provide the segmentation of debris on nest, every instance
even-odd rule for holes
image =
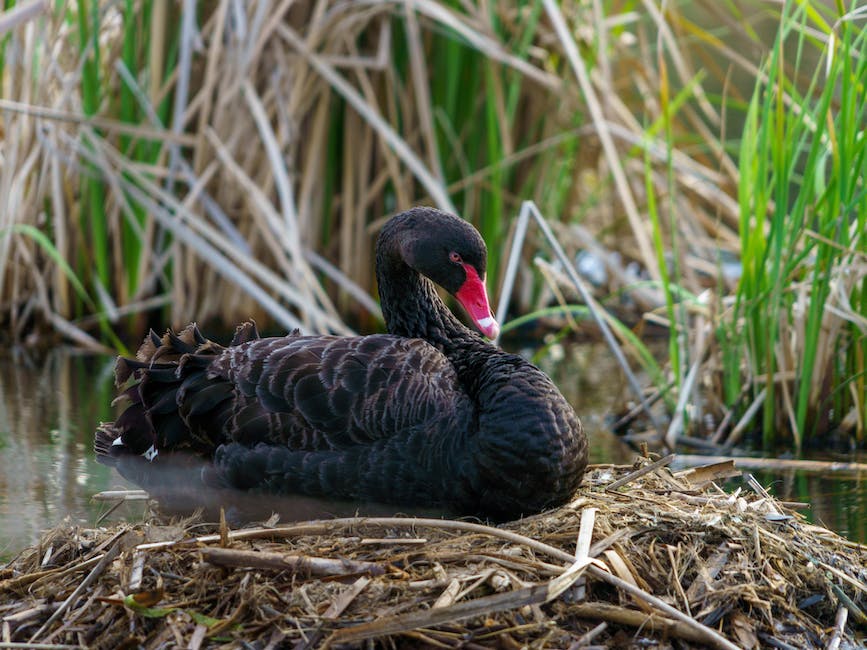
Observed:
[[[788,504],[780,503],[753,483],[753,491],[724,492],[715,482],[736,473],[731,462],[671,473],[668,457],[654,463],[642,458],[633,466],[591,466],[577,500],[561,508],[496,528],[467,521],[393,517],[337,519],[239,529],[199,522],[123,524],[88,530],[62,524],[0,570],[0,618],[3,643],[99,648],[233,647],[243,640],[259,648],[378,647],[495,648],[546,647],[688,648],[837,647],[864,627],[863,603],[867,594],[867,548],[807,522]]]

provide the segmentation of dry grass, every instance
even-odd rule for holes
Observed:
[[[649,641],[662,648],[744,648],[773,647],[825,648],[835,635],[847,640],[845,613],[860,627],[867,584],[867,550],[803,519],[757,487],[758,492],[724,493],[712,482],[732,473],[730,464],[672,474],[665,466],[669,459],[627,467],[597,466],[588,474],[582,495],[567,507],[497,528],[450,520],[357,518],[233,530],[194,523],[122,525],[92,530],[62,526],[46,534],[40,545],[24,551],[0,572],[2,641],[113,647],[130,644],[148,648],[174,643],[188,647],[224,647],[243,639],[261,639],[270,647],[354,647],[370,639],[378,648],[414,644],[435,647],[642,647]]]
[[[546,4],[531,32],[524,22],[532,6],[498,4],[496,11],[465,3],[459,10],[428,0],[411,3],[262,2],[237,4],[224,0],[196,19],[182,7],[152,14],[136,35],[138,69],[129,70],[124,53],[129,20],[116,3],[99,3],[99,102],[94,116],[86,113],[74,7],[42,14],[9,33],[2,73],[2,230],[0,308],[15,340],[43,324],[90,346],[98,319],[120,330],[125,316],[164,307],[175,327],[193,319],[231,322],[248,317],[314,331],[347,331],[343,321],[367,325],[378,314],[372,301],[371,247],[381,216],[423,201],[459,211],[482,228],[491,246],[496,282],[499,254],[509,235],[508,221],[523,199],[533,199],[550,219],[582,217],[598,238],[659,276],[644,212],[644,148],[660,162],[660,187],[665,188],[665,141],[644,128],[661,114],[653,96],[643,92],[661,83],[652,52],[662,48],[673,58],[679,83],[694,81],[690,54],[672,33],[683,28],[679,14],[602,13],[600,6]],[[717,244],[734,247],[737,206],[729,199],[737,173],[706,124],[719,125],[720,115],[705,98],[701,83],[692,83],[689,101],[675,119],[700,130],[688,146],[700,155],[674,150],[679,210],[696,249],[683,254],[703,261]],[[451,113],[433,93],[451,71],[442,60],[453,47],[467,66],[491,71],[473,96],[458,79],[448,81],[460,96],[461,111]],[[596,69],[587,71],[562,26],[581,25],[576,43],[600,48]],[[124,122],[118,112],[118,92],[134,104],[135,123]],[[97,212],[88,198],[90,175],[101,181],[102,201]],[[501,143],[500,155],[491,159],[484,138]],[[39,241],[21,225],[35,226],[47,239]],[[485,110],[494,120],[483,127]]]

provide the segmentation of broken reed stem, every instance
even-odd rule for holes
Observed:
[[[58,619],[66,612],[69,608],[99,576],[105,569],[119,554],[121,550],[121,540],[117,539],[109,551],[106,552],[94,568],[73,592],[37,631],[30,639],[30,644],[35,641]]]
[[[601,619],[611,623],[661,632],[668,636],[690,642],[706,644],[709,638],[699,633],[691,626],[686,625],[679,621],[653,614],[648,614],[640,611],[600,602],[577,604],[573,610],[575,615],[580,617],[597,620]],[[733,643],[726,647],[737,648]]]
[[[767,394],[767,386],[761,390],[752,403],[746,410],[741,418],[732,430],[723,446],[727,448],[730,448],[739,442],[744,433],[747,429],[756,414],[764,402]]]
[[[738,650],[738,646],[732,643],[715,631],[693,619],[656,597],[637,587],[617,577],[607,573],[591,565],[587,571],[593,576],[625,591],[636,598],[643,601],[667,614],[672,618],[689,628],[696,634],[702,643],[706,643],[713,647],[725,650]],[[644,614],[639,614],[647,619],[651,618]]]
[[[522,212],[527,211],[535,220],[538,226],[547,240],[555,256],[563,266],[564,270],[589,309],[607,344],[617,360],[627,379],[629,385],[639,403],[643,403],[644,394],[638,380],[633,372],[603,315],[607,315],[604,309],[593,297],[578,274],[573,263],[568,257],[539,209],[533,201],[523,201],[521,208]],[[651,409],[647,408],[645,413],[661,437],[663,434],[662,425]]]
[[[700,465],[734,461],[737,466],[743,469],[768,470],[775,470],[780,471],[791,470],[821,473],[834,472],[860,474],[867,474],[867,463],[811,460],[768,458],[732,456],[724,456],[677,454],[677,461],[686,465]]]
[[[670,454],[654,462],[644,466],[637,470],[613,482],[605,487],[606,491],[613,491],[633,481],[662,467],[669,465],[675,459],[675,454]]]
[[[199,550],[205,560],[213,564],[236,567],[262,569],[289,570],[304,576],[327,576],[357,574],[384,575],[387,569],[379,563],[360,561],[257,551],[250,551],[225,548],[204,548]]]
[[[81,650],[81,645],[64,645],[61,643],[17,643],[13,641],[0,641],[0,648],[26,648],[29,650]]]
[[[47,0],[32,0],[29,2],[22,2],[10,8],[9,10],[0,12],[0,36],[14,29],[24,23],[34,18],[44,11],[47,5]]]
[[[588,557],[575,561],[564,573],[543,584],[526,587],[505,593],[475,599],[443,607],[405,614],[380,618],[371,622],[336,631],[326,642],[324,647],[328,647],[332,644],[355,643],[371,638],[394,634],[453,622],[458,620],[551,601],[557,597],[572,585],[593,562]]]
[[[838,610],[836,615],[833,633],[827,645],[827,650],[838,650],[842,640],[848,615],[848,610],[845,606],[841,606]]]
[[[355,581],[350,588],[340,593],[331,603],[328,608],[322,615],[323,622],[336,619],[338,618],[366,587],[370,583],[370,578],[363,576]],[[319,642],[324,634],[320,624],[320,628],[308,636],[305,643],[297,643],[294,647],[295,650],[306,650],[319,647]]]
[[[104,557],[100,555],[63,570],[50,569],[27,574],[8,579],[0,582],[0,589],[16,589],[47,577],[57,578],[66,574],[87,569],[96,564]]]
[[[603,621],[583,635],[570,646],[570,650],[584,647],[589,645],[596,637],[607,629],[608,623]]]
[[[592,539],[593,530],[597,508],[587,508],[582,511],[581,520],[577,542],[575,555],[576,559],[589,558]]]
[[[196,137],[183,134],[174,134],[164,129],[132,124],[113,119],[94,116],[89,117],[81,114],[47,107],[28,104],[7,99],[0,97],[0,110],[11,111],[35,117],[56,121],[74,123],[100,130],[147,140],[172,143],[182,146],[190,147],[196,145]]]

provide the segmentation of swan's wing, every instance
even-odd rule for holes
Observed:
[[[454,369],[443,355],[425,341],[385,335],[363,337],[293,336],[276,339],[262,339],[228,349],[210,365],[208,374],[212,381],[228,380],[234,387],[236,395],[225,425],[226,439],[250,445],[260,442],[284,444],[292,449],[315,450],[336,449],[406,434],[421,427],[465,426],[471,410],[469,400],[460,388]]]
[[[114,459],[132,455],[152,460],[167,453],[190,453],[196,456],[211,456],[220,445],[236,442],[248,446],[264,443],[301,451],[328,451],[394,438],[418,442],[438,434],[440,439],[466,432],[473,418],[473,405],[460,387],[454,369],[442,354],[422,340],[380,335],[361,337],[312,337],[295,335],[261,339],[252,324],[240,327],[234,341],[227,349],[203,338],[193,325],[179,334],[149,335],[134,359],[118,359],[117,379],[127,406],[116,422],[104,424],[97,433],[95,445],[99,459],[114,464]],[[427,451],[438,449],[439,443],[428,440]]]

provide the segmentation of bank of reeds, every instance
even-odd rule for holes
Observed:
[[[372,289],[371,248],[382,215],[421,201],[458,211],[479,226],[491,249],[492,284],[497,284],[511,223],[521,200],[534,199],[546,215],[567,221],[590,220],[595,233],[658,276],[657,263],[641,213],[643,178],[640,153],[655,97],[641,97],[658,78],[652,51],[674,56],[685,97],[699,99],[686,117],[673,117],[686,130],[689,120],[719,121],[662,14],[617,11],[616,7],[527,2],[453,6],[428,0],[411,3],[218,3],[206,11],[189,2],[173,8],[150,2],[103,3],[92,0],[44,10],[5,35],[2,61],[4,150],[3,311],[15,339],[46,321],[63,331],[100,335],[93,319],[120,330],[124,317],[164,305],[171,323],[266,314],[283,325],[342,332],[340,318],[356,324],[375,308],[364,298]],[[709,166],[684,155],[683,184],[714,178],[697,196],[711,202],[728,182]],[[657,45],[654,34],[663,27],[670,37]],[[532,290],[516,303],[526,310]],[[729,222],[734,225],[738,213],[730,203]]]
[[[843,421],[861,444],[867,435],[867,391],[865,387],[865,347],[867,343],[867,141],[867,33],[849,16],[832,23],[803,5],[784,14],[773,53],[767,61],[750,104],[740,151],[741,251],[744,275],[736,293],[733,317],[726,319],[720,338],[724,343],[726,378],[744,365],[733,357],[732,342],[746,351],[748,374],[753,380],[752,399],[764,393],[762,427],[767,445],[775,444],[775,430],[791,430],[796,448],[823,427]],[[821,44],[820,66],[812,67],[804,57],[816,37]],[[739,393],[740,387],[730,379],[723,383],[729,401]],[[810,79],[806,90],[799,80]]]
[[[658,366],[639,344],[641,329],[618,328],[637,360],[650,369],[672,421],[665,436],[671,444],[712,426],[721,442],[759,396],[766,407],[755,411],[769,432],[783,422],[799,444],[830,403],[834,422],[851,420],[863,438],[863,255],[864,185],[864,40],[841,5],[747,3],[740,6],[517,1],[504,3],[282,1],[195,3],[137,1],[58,3],[30,0],[0,20],[1,131],[0,312],[10,339],[45,343],[55,331],[88,347],[119,346],[147,324],[180,326],[192,319],[230,324],[252,316],[273,327],[338,332],[379,327],[370,251],[383,215],[422,202],[457,211],[480,227],[491,252],[489,285],[500,284],[519,205],[533,199],[570,255],[579,254],[599,271],[596,296],[628,323],[663,323],[671,332],[669,361]],[[572,312],[545,242],[532,231],[521,257],[541,264],[519,266],[511,314]]]
[[[863,136],[867,115],[867,36],[858,21],[867,17],[863,9],[846,13],[841,5],[833,12],[812,3],[787,3],[779,16],[774,44],[756,71],[756,83],[737,142],[739,220],[738,281],[731,294],[726,287],[725,256],[707,256],[705,262],[718,264],[714,287],[697,297],[689,257],[695,250],[687,230],[679,225],[670,229],[674,239],[665,245],[658,234],[655,240],[658,258],[671,260],[663,268],[667,324],[677,324],[670,329],[670,356],[676,406],[665,440],[673,447],[686,433],[705,432],[711,443],[731,448],[752,430],[761,434],[753,440],[767,449],[821,444],[833,437],[863,445],[867,423],[867,392],[865,388],[865,346],[867,331],[867,139]],[[652,199],[648,206],[656,234],[663,214],[683,218],[675,205],[658,211]],[[669,156],[668,175],[673,174],[673,157]],[[656,191],[648,179],[648,198]]]

